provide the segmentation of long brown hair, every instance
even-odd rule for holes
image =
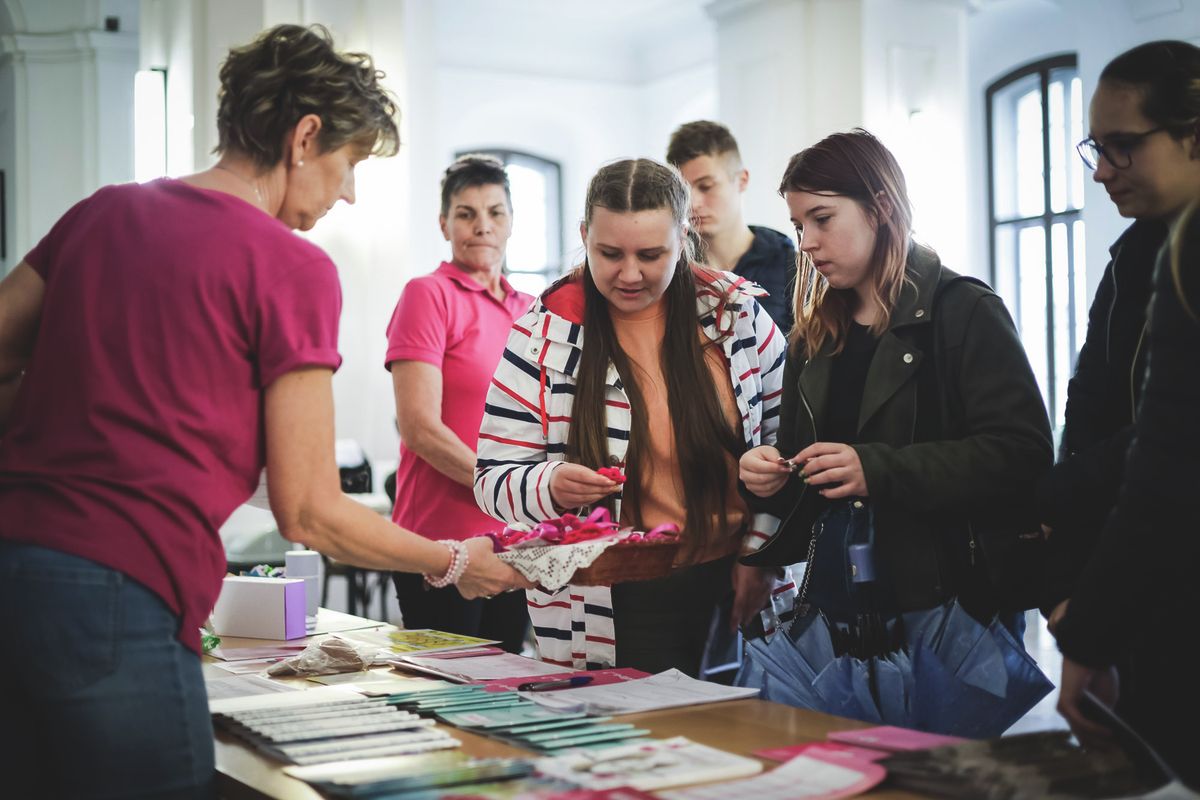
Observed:
[[[1200,198],[1197,198],[1184,209],[1175,225],[1170,244],[1171,272],[1174,287],[1183,308],[1195,321],[1200,322],[1200,309],[1193,304],[1193,297],[1200,295],[1200,281],[1200,267],[1196,266],[1200,259]],[[1186,262],[1188,274],[1184,274]]]
[[[667,209],[680,230],[683,247],[664,297],[667,311],[661,357],[687,512],[684,528],[685,557],[690,557],[728,533],[729,454],[736,459],[744,449],[744,441],[726,421],[699,336],[696,291],[697,276],[692,267],[687,239],[682,235],[690,209],[689,188],[676,170],[648,159],[618,161],[601,168],[589,184],[585,209],[585,224],[591,224],[596,207],[619,213]],[[632,420],[622,500],[633,525],[642,528],[640,507],[648,434],[648,413],[634,374],[633,365],[619,345],[605,298],[596,287],[586,260],[574,276],[582,282],[585,298],[583,350],[578,367],[574,406],[566,450],[568,460],[594,468],[609,465],[608,430],[605,399],[608,364],[615,366],[630,403]],[[612,510],[612,497],[601,503]]]
[[[780,195],[795,191],[831,196],[843,196],[854,200],[869,218],[876,222],[876,239],[870,276],[870,294],[882,311],[871,328],[872,335],[878,336],[886,330],[905,278],[905,267],[910,241],[912,214],[904,176],[894,156],[877,138],[863,129],[857,128],[849,132],[835,133],[795,155],[789,161],[779,188]],[[789,336],[792,347],[803,347],[806,357],[812,357],[830,337],[834,343],[834,352],[840,351],[851,323],[855,294],[853,289],[831,289],[805,253],[798,254],[797,278],[794,299],[795,324]]]

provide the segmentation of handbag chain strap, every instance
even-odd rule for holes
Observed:
[[[806,601],[812,570],[817,541],[824,527],[824,520],[814,524],[806,558],[804,575],[794,605],[796,618],[806,616],[810,610]]]

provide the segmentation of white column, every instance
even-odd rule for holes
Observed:
[[[12,134],[0,146],[0,167],[6,171],[9,224],[5,272],[12,267],[71,205],[105,184],[133,179],[132,95],[133,77],[137,67],[137,33],[69,30],[55,33],[26,33],[17,31],[0,36],[0,80],[7,81],[12,104],[1,113],[12,116],[2,122]]]
[[[729,127],[737,139],[752,181],[743,201],[747,222],[789,230],[787,209],[775,193],[788,158],[828,133],[862,123],[862,45],[861,0],[715,0],[706,7],[716,26],[720,121]]]

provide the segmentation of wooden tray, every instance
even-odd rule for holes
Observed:
[[[575,572],[570,582],[574,584],[593,586],[609,586],[618,583],[649,580],[664,577],[670,573],[680,546],[679,541],[652,541],[650,542],[620,543],[608,548],[590,565]]]

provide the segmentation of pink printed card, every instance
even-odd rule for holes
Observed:
[[[874,762],[889,755],[887,751],[868,748],[834,742],[811,742],[791,746],[766,749],[754,752],[755,756],[774,761],[785,762],[799,755],[804,754],[810,755],[818,753],[831,759],[855,759],[867,762]]]
[[[578,676],[588,676],[592,678],[588,686],[601,686],[650,677],[650,673],[630,668],[617,668],[585,671],[566,671],[559,673],[540,675],[533,677],[519,677],[498,679],[481,682],[486,691],[493,692],[506,691],[516,689],[518,685],[533,681],[537,682],[563,680]]]
[[[830,741],[891,752],[899,752],[925,749],[962,743],[965,739],[957,737],[934,734],[908,729],[890,726],[880,726],[866,729],[831,732],[828,737]]]

